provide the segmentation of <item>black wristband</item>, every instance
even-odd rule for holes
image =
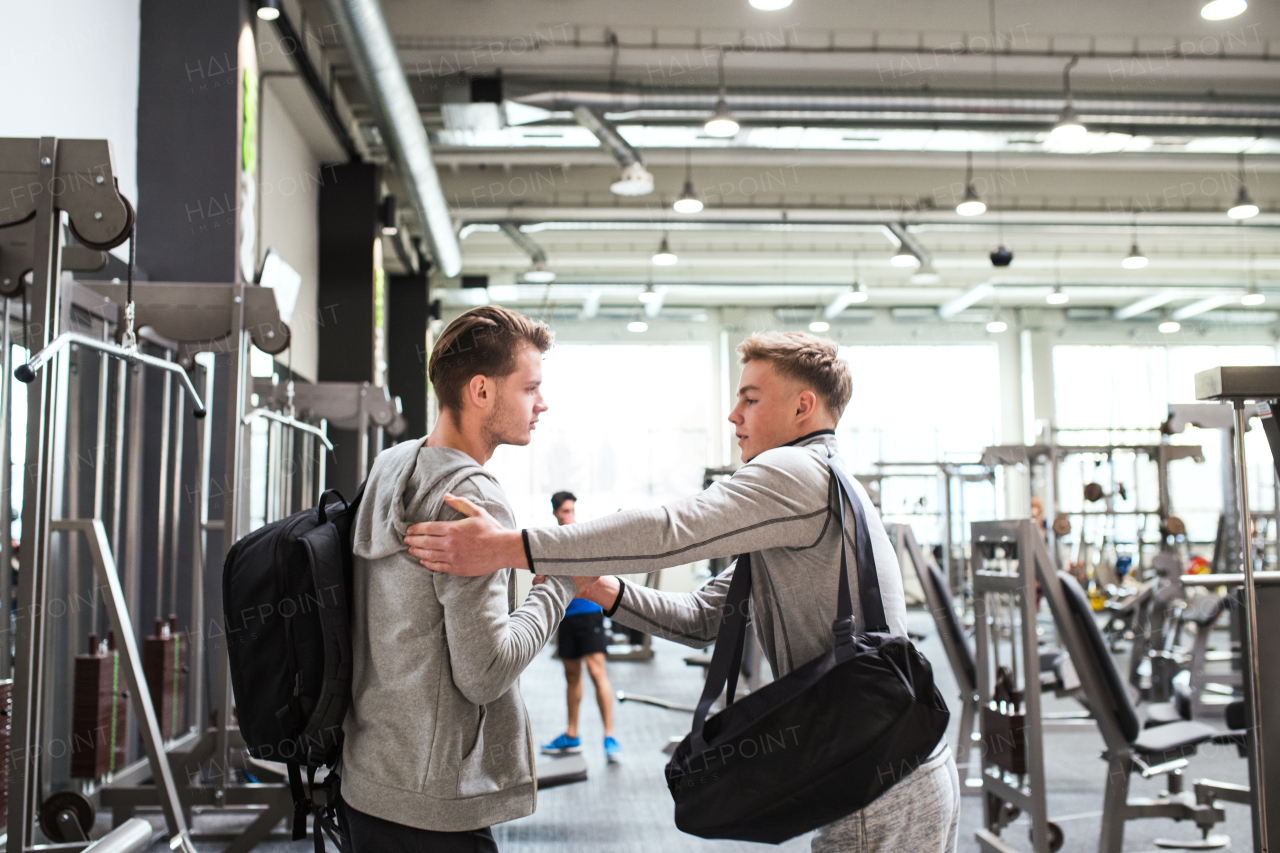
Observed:
[[[521,532],[523,546],[529,570],[535,575],[534,562],[531,552],[528,530],[523,528]]]
[[[603,613],[607,617],[612,618],[621,604],[625,590],[625,582],[620,578],[618,578],[619,587],[619,591],[616,599],[612,606]]]

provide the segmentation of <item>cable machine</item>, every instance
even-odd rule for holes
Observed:
[[[289,432],[324,441],[323,430],[276,413],[246,412],[248,343],[272,355],[287,349],[290,339],[271,290],[241,283],[139,283],[123,282],[77,282],[62,273],[99,269],[107,263],[106,250],[130,239],[133,209],[117,191],[105,140],[0,139],[0,189],[19,203],[0,214],[0,290],[4,303],[3,457],[8,463],[11,388],[26,390],[28,407],[15,651],[7,850],[82,849],[99,809],[110,809],[118,832],[137,834],[139,823],[129,818],[138,807],[162,807],[170,848],[193,851],[192,810],[250,808],[257,816],[226,848],[230,853],[249,851],[293,811],[290,790],[280,780],[247,784],[243,746],[234,724],[221,621],[204,600],[218,594],[215,578],[204,574],[248,528],[244,496],[247,420],[289,421]],[[26,364],[10,364],[11,314],[20,295]],[[104,714],[99,736],[76,737],[81,712]],[[72,671],[83,671],[90,688],[72,684]],[[138,639],[153,623],[154,636]]]

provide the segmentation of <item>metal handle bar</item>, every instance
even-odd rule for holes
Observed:
[[[207,411],[188,374],[179,364],[152,356],[133,348],[128,348],[93,338],[77,332],[65,332],[25,363],[14,370],[14,377],[25,384],[33,381],[37,372],[61,350],[71,344],[91,349],[122,360],[167,371],[178,375],[194,404],[193,417],[204,418]]]
[[[322,430],[315,426],[288,416],[283,415],[272,410],[264,408],[257,408],[244,415],[241,422],[247,426],[253,419],[261,417],[312,435],[318,438],[329,451],[333,451],[334,447],[330,440]]]

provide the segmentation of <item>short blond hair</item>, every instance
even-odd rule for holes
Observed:
[[[832,415],[839,420],[851,397],[852,389],[851,375],[847,363],[838,357],[838,345],[831,340],[800,332],[771,332],[754,333],[737,346],[741,364],[756,360],[770,362],[780,375],[799,381],[813,391]]]

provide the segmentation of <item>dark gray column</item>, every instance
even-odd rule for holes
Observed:
[[[375,378],[374,349],[375,242],[380,231],[379,208],[381,179],[377,165],[349,163],[323,167],[324,179],[319,198],[319,271],[317,305],[322,306],[318,336],[317,381],[373,382]],[[335,446],[333,463],[327,469],[328,486],[338,488],[345,496],[353,495],[358,487],[359,437],[356,432],[331,428],[330,433]]]
[[[246,4],[232,0],[142,0],[140,10],[138,133],[138,196],[137,200],[138,266],[153,280],[182,281],[232,281],[235,277],[239,70],[237,66],[237,43],[248,12]]]
[[[391,395],[401,397],[403,415],[407,423],[406,433],[400,438],[407,439],[426,434],[427,424],[427,380],[426,369],[428,360],[427,335],[430,318],[428,281],[426,275],[388,276],[388,357],[387,383]]]

